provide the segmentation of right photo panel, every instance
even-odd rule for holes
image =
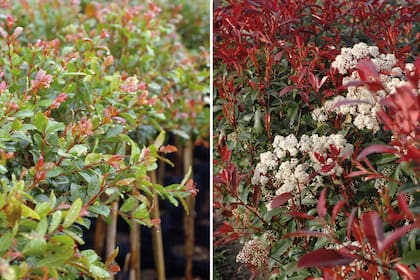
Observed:
[[[229,0],[213,2],[213,275],[215,280],[251,279],[420,279],[420,5],[418,1],[403,0],[387,1],[310,0],[246,1]]]

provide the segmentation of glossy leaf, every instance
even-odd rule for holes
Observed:
[[[319,249],[312,252],[305,254],[298,262],[298,267],[301,268],[306,267],[319,268],[330,267],[340,265],[346,265],[352,262],[355,259],[345,255],[344,255],[332,249]]]

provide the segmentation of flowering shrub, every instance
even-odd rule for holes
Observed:
[[[114,261],[118,248],[104,261],[91,249],[81,250],[79,246],[85,243],[82,228],[89,229],[91,219],[99,216],[109,218],[111,204],[121,198],[118,214],[128,222],[158,228],[160,220],[151,218],[150,213],[153,206],[153,192],[177,205],[196,191],[187,174],[182,182],[165,187],[152,182],[147,173],[157,168],[159,160],[171,164],[165,155],[177,150],[174,146],[166,145],[165,130],[197,138],[208,136],[208,124],[205,98],[208,74],[206,59],[184,47],[174,25],[160,18],[161,8],[152,2],[145,5],[129,5],[126,0],[118,4],[83,3],[84,7],[77,1],[15,1],[0,1],[2,8],[0,16],[0,263],[0,279],[111,279],[120,269]],[[139,127],[152,127],[153,132],[142,136],[152,140],[144,141],[135,137]]]
[[[414,1],[367,2],[362,1],[224,1],[214,11],[215,43],[214,97],[215,139],[214,215],[225,220],[215,232],[216,245],[239,239],[245,245],[236,258],[255,274],[274,279],[393,279],[414,279],[420,275],[418,264],[420,253],[418,240],[419,220],[419,120],[420,59],[418,46],[420,38],[419,13],[420,6]],[[250,248],[258,250],[258,254],[250,255]]]

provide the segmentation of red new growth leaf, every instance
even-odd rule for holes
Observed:
[[[396,148],[393,147],[388,145],[374,144],[366,148],[358,155],[357,160],[359,160],[364,157],[365,157],[370,154],[375,153],[385,153],[394,154],[398,152]]]
[[[335,205],[332,212],[331,223],[333,225],[334,225],[336,217],[340,210],[343,208],[347,201],[346,199],[345,199],[341,201]]]
[[[324,219],[327,214],[326,199],[326,193],[327,189],[325,187],[322,191],[320,196],[318,200],[317,207],[318,216]]]
[[[358,63],[357,68],[356,68],[360,77],[360,78],[371,91],[375,92],[381,89],[382,89],[383,86],[382,86],[378,70],[376,69],[376,65],[369,59],[365,59]]]
[[[332,249],[318,249],[303,256],[298,262],[297,267],[300,268],[317,268],[330,267],[338,265],[345,265],[350,263],[355,259],[348,256],[340,253]]]
[[[373,211],[372,211],[362,215],[362,221],[363,231],[368,241],[374,249],[378,251],[380,247],[381,248],[384,237],[383,224],[377,212]]]
[[[171,145],[168,145],[160,147],[159,152],[166,153],[164,154],[176,152],[177,150],[177,148],[175,146]]]
[[[416,228],[416,225],[418,228],[418,225],[414,224],[413,224],[399,228],[387,236],[385,240],[382,241],[380,245],[378,250],[378,254],[381,254],[387,251],[397,240],[410,231]]]
[[[279,196],[274,197],[274,198],[271,203],[271,208],[274,209],[279,207],[286,203],[287,201],[293,197],[291,193],[289,192],[278,195]]]

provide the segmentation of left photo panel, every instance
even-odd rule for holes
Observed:
[[[181,0],[125,0],[109,1],[74,0],[0,0],[0,279],[120,279],[124,280],[151,279],[210,279],[210,55],[210,2],[206,0],[191,1]]]

